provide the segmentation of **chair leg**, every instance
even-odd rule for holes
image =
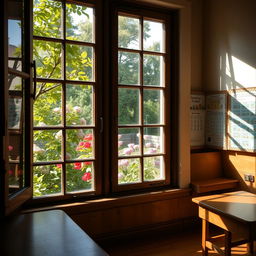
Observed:
[[[225,235],[225,256],[231,256],[231,247],[232,237],[231,232],[227,231],[224,231]]]
[[[204,219],[202,219],[202,255],[204,256],[208,256],[208,248],[206,246],[206,242],[209,238],[209,223]]]

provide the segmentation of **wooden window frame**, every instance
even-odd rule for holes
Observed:
[[[112,10],[112,45],[114,45],[111,53],[112,59],[111,63],[114,76],[112,79],[112,86],[111,90],[113,97],[112,103],[113,115],[113,121],[112,130],[114,131],[112,135],[111,133],[112,143],[111,153],[112,152],[111,162],[114,163],[111,168],[112,172],[112,192],[131,191],[152,188],[160,188],[176,184],[177,182],[175,175],[171,176],[174,172],[175,166],[172,162],[172,158],[173,142],[172,138],[173,132],[171,124],[173,110],[169,109],[175,106],[170,100],[174,93],[173,86],[170,76],[171,72],[170,66],[171,60],[170,51],[171,41],[170,43],[171,36],[169,32],[165,33],[165,47],[164,52],[154,52],[143,50],[143,31],[140,36],[141,44],[139,50],[135,50],[118,47],[118,14],[135,18],[139,18],[142,23],[144,19],[148,20],[164,22],[166,30],[170,32],[171,26],[171,16],[160,10],[156,12],[144,7],[140,8],[136,8],[136,5],[128,5],[125,8],[123,3],[119,6],[115,6]],[[165,101],[164,112],[164,120],[163,124],[151,125],[143,125],[143,115],[142,110],[143,100],[139,103],[141,111],[140,116],[140,124],[136,125],[132,125],[128,128],[139,128],[141,132],[141,136],[140,140],[142,151],[139,156],[125,157],[120,158],[140,158],[140,162],[143,163],[143,158],[152,156],[143,153],[143,127],[163,127],[165,136],[164,141],[164,150],[161,154],[151,155],[154,156],[165,156],[164,167],[165,180],[143,181],[143,165],[141,165],[141,182],[130,184],[118,184],[118,160],[120,157],[118,155],[118,128],[123,128],[123,125],[118,125],[118,88],[126,88],[124,87],[138,89],[142,92],[140,98],[143,99],[143,89],[149,89],[163,91]],[[140,85],[118,85],[118,72],[117,57],[119,49],[129,52],[139,53],[140,59],[140,71],[139,75],[140,79]],[[147,54],[159,56],[163,56],[165,59],[165,65],[164,84],[158,87],[154,86],[143,86],[143,54]],[[144,26],[140,23],[141,28]]]

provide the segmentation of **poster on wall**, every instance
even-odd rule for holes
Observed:
[[[205,132],[205,137],[206,145],[209,146],[222,149],[226,149],[226,121],[227,101],[227,97],[226,93],[221,93],[217,94],[211,94],[207,95],[205,100],[206,102],[206,109]]]
[[[191,97],[190,109],[191,121],[191,146],[193,147],[197,147],[204,146],[205,142],[205,137],[204,133],[205,127],[205,96],[202,94],[192,94]]]
[[[229,121],[228,125],[229,139],[229,149],[234,150],[253,152],[256,152],[256,88],[250,89],[232,91],[229,96],[230,97],[229,110]]]

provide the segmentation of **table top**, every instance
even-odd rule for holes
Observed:
[[[85,256],[107,256],[107,254],[63,211],[59,210],[53,210],[51,211],[45,211],[25,214],[16,216],[1,223],[0,255],[11,256],[19,256],[23,255],[30,256]]]
[[[224,215],[243,222],[251,224],[251,223],[256,224],[256,195],[245,191],[235,191],[237,192],[222,193],[213,195],[196,197],[191,200],[196,203],[200,206],[215,213]]]

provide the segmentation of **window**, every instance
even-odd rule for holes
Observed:
[[[170,129],[169,125],[170,113],[168,108],[170,84],[166,70],[169,70],[168,58],[169,58],[166,45],[168,24],[168,18],[151,13],[137,15],[133,13],[118,11],[117,24],[118,36],[113,40],[118,44],[113,53],[113,64],[118,69],[114,72],[113,83],[115,93],[114,108],[116,110],[117,120],[115,128],[117,135],[117,142],[114,146],[113,152],[116,152],[118,162],[113,174],[113,183],[116,190],[139,188],[156,185],[164,185],[169,183],[170,176],[169,169],[170,153],[169,149],[170,143]]]
[[[33,4],[28,2],[27,14],[33,5],[33,33],[30,47],[26,47],[28,61],[22,63],[19,55],[9,56],[10,74],[14,75],[8,96],[15,104],[15,111],[21,111],[25,135],[20,134],[20,157],[10,144],[9,151],[11,164],[19,164],[27,173],[20,173],[19,180],[11,180],[13,172],[16,176],[16,169],[10,169],[9,178],[10,188],[18,185],[17,189],[31,186],[30,173],[33,178],[33,198],[37,201],[43,200],[50,201],[64,200],[79,197],[108,194],[121,191],[136,191],[140,189],[169,187],[175,183],[173,178],[172,135],[174,123],[173,112],[174,87],[172,83],[175,65],[170,65],[175,49],[169,38],[175,33],[170,28],[173,17],[169,10],[157,9],[134,5],[133,1],[109,1],[109,5],[100,0],[77,1],[69,0],[33,0]],[[11,17],[8,25],[10,29],[21,24],[17,17]],[[26,31],[32,24],[28,24],[25,31],[17,30],[29,41],[30,35]],[[13,140],[19,143],[17,131]],[[33,97],[33,108],[29,107]],[[25,99],[19,104],[19,98]],[[32,69],[35,74],[32,80]],[[10,104],[9,111],[13,111]]]
[[[97,150],[95,141],[97,141],[95,120],[97,79],[95,69],[96,65],[95,56],[96,39],[95,34],[95,5],[82,5],[66,1],[40,0],[34,0],[34,24],[33,47],[34,58],[37,64],[37,86],[34,104],[33,163],[33,193],[34,197],[65,195],[76,193],[86,193],[95,192],[95,172],[97,157]]]

